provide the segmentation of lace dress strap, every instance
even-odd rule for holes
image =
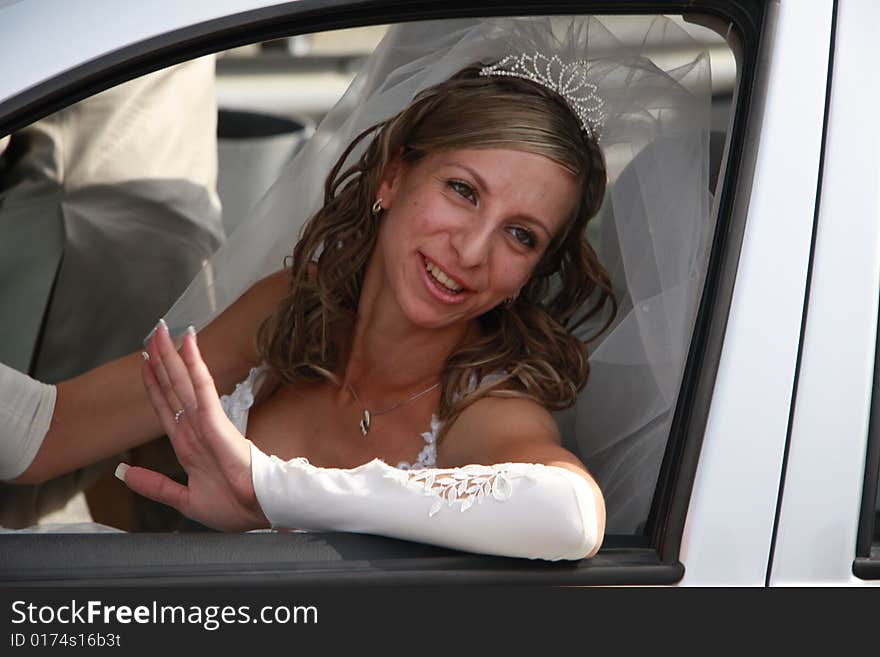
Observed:
[[[397,468],[404,470],[418,470],[426,468],[433,468],[436,464],[436,443],[438,434],[442,424],[436,414],[432,414],[430,425],[430,430],[421,434],[426,444],[419,453],[415,462],[411,464],[404,461],[398,463]]]
[[[435,413],[431,415],[430,430],[421,434],[426,443],[424,448],[420,451],[415,462],[411,464],[404,461],[398,463],[397,468],[404,470],[418,470],[436,467],[436,449],[439,432],[443,425]],[[480,387],[493,383],[505,375],[503,371],[494,371],[485,376],[478,382],[475,374],[471,374],[468,387],[468,393],[473,391]],[[455,399],[459,399],[459,395],[455,395]]]
[[[226,415],[244,436],[246,433],[249,411],[253,404],[255,395],[261,382],[261,376],[269,370],[269,365],[263,364],[250,369],[246,379],[236,385],[232,393],[220,396],[220,403]]]

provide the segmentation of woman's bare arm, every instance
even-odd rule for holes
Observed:
[[[57,385],[57,397],[50,428],[33,462],[15,481],[19,483],[39,483],[139,445],[162,434],[163,430],[144,389],[141,377],[142,358],[139,352],[118,359]],[[282,270],[263,279],[253,286],[199,334],[199,344],[220,392],[226,392],[246,376],[249,368],[257,364],[259,357],[255,347],[256,331],[262,320],[269,315],[286,293],[289,271]]]

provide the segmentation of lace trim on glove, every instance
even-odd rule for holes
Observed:
[[[420,470],[405,470],[393,467],[378,458],[350,469],[328,468],[312,465],[306,457],[296,457],[285,461],[272,454],[270,460],[288,467],[294,467],[310,474],[317,474],[334,471],[353,475],[376,469],[384,470],[384,477],[395,481],[407,488],[435,498],[428,512],[429,517],[436,515],[444,505],[451,507],[458,504],[460,513],[490,498],[502,503],[512,496],[513,480],[521,478],[537,479],[537,472],[547,467],[542,464],[520,463],[506,463],[489,466],[474,464],[448,469],[427,468]]]
[[[457,468],[440,470],[434,469],[406,472],[399,471],[386,473],[386,477],[394,479],[403,484],[417,488],[425,495],[435,498],[428,514],[430,518],[438,513],[445,503],[448,508],[457,504],[460,512],[464,512],[475,504],[482,504],[485,499],[491,498],[501,503],[511,498],[513,486],[513,479],[525,477],[533,478],[533,474],[523,470],[523,466],[529,464],[507,464],[487,466],[473,464]]]

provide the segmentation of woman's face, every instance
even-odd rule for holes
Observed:
[[[374,264],[381,266],[384,284],[406,317],[418,326],[438,328],[469,321],[519,293],[555,235],[572,216],[578,199],[577,179],[557,163],[541,155],[515,150],[497,149],[451,150],[431,154],[408,166],[396,160],[386,170],[378,192],[384,206]]]

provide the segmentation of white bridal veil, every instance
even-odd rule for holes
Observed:
[[[590,230],[593,243],[611,275],[622,308],[612,328],[591,344],[592,375],[575,409],[557,414],[568,447],[577,452],[597,478],[606,496],[608,534],[637,533],[647,516],[672,417],[701,288],[711,236],[708,160],[711,98],[709,55],[700,52],[690,63],[665,70],[650,58],[668,43],[689,40],[671,19],[626,17],[626,36],[615,29],[616,22],[592,17],[557,17],[435,21],[405,24],[391,28],[338,104],[330,111],[313,136],[283,170],[277,181],[206,265],[165,317],[173,333],[182,332],[189,323],[202,328],[258,279],[280,268],[296,242],[302,225],[321,205],[325,177],[347,144],[363,129],[398,112],[421,90],[442,81],[472,62],[493,62],[508,54],[540,52],[567,60],[587,60],[607,117],[600,141],[609,167],[609,188],[600,214]],[[587,325],[578,332],[584,338],[596,329]]]

